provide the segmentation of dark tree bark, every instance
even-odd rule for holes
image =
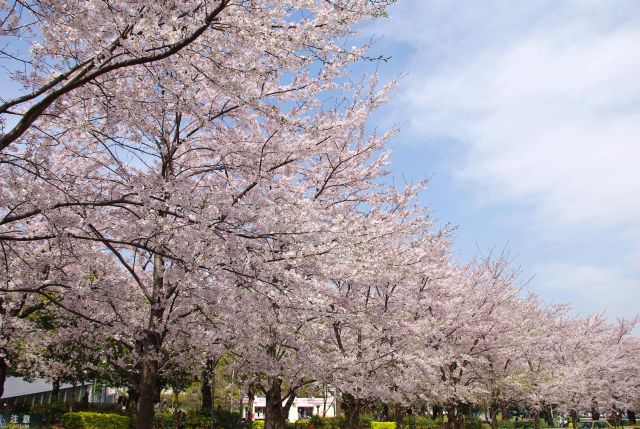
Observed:
[[[574,429],[577,429],[578,427],[578,420],[579,422],[578,414],[577,410],[572,409],[570,412],[570,416],[572,423]]]
[[[139,397],[137,406],[136,429],[152,429],[155,411],[154,404],[156,400],[159,381],[158,371],[159,367],[158,357],[162,343],[162,338],[158,331],[162,325],[165,311],[161,301],[167,298],[164,279],[165,265],[163,256],[155,254],[153,260],[153,288],[151,301],[158,306],[151,305],[148,324],[143,337],[137,344],[140,358],[140,378],[138,388]]]
[[[534,427],[534,429],[540,429],[540,415],[539,410],[535,409],[533,413]]]
[[[551,405],[545,403],[543,406],[543,416],[546,423],[548,427],[553,427],[553,421]]]
[[[212,419],[214,417],[215,403],[216,378],[216,368],[217,360],[215,361],[211,360],[210,375],[210,380],[211,386],[210,385],[211,409],[210,407]]]
[[[627,410],[627,417],[630,423],[635,424],[636,424],[636,415],[634,411],[632,410]]]
[[[591,415],[593,420],[599,420],[600,418],[600,414],[599,412],[596,404],[592,404],[591,409]]]
[[[350,394],[344,393],[342,396],[342,406],[344,410],[345,416],[347,417],[349,429],[359,429],[360,412],[361,406],[361,402],[359,398],[357,398]]]
[[[465,420],[464,416],[460,410],[457,405],[450,405],[446,407],[447,413],[447,429],[464,429]]]
[[[60,380],[57,379],[53,381],[52,385],[52,389],[50,402],[56,402],[59,400],[60,384]]]
[[[432,416],[433,420],[435,420],[442,417],[443,415],[443,408],[439,405],[435,404],[437,405],[433,405],[432,410]]]
[[[247,393],[248,401],[247,416],[246,420],[247,422],[247,429],[252,429],[253,425],[253,412],[254,402],[255,396],[254,391],[252,386],[250,386]]]
[[[401,404],[397,403],[395,406],[395,416],[396,428],[399,429],[403,429],[404,427],[404,419],[405,411]]]
[[[612,409],[611,413],[613,421],[613,426],[616,427],[619,425],[620,425],[620,416],[616,409]]]
[[[126,410],[130,412],[137,409],[137,405],[139,397],[139,393],[138,389],[140,381],[139,372],[137,368],[132,375],[131,385],[129,387],[127,391],[128,399],[127,397]]]
[[[137,409],[136,429],[151,429],[155,412],[154,408],[154,404],[156,396],[158,372],[158,361],[154,358],[148,355],[142,357],[141,368],[141,373],[139,387],[139,397]],[[149,342],[148,335],[145,342]]]
[[[389,406],[386,402],[382,404],[382,408],[380,418],[381,421],[388,421],[390,413],[389,410]]]
[[[508,404],[503,404],[501,412],[503,421],[504,420],[510,420],[511,418],[511,414],[508,407]]]
[[[265,425],[265,429],[286,429],[286,420],[288,416],[289,410],[295,398],[295,392],[289,392],[288,396],[284,399],[282,392],[282,380],[275,378],[269,378],[268,381],[269,388],[265,392],[266,400]],[[286,398],[286,404],[282,404]]]
[[[201,411],[211,411],[212,402],[210,378],[211,369],[212,363],[211,359],[207,359],[207,360],[203,369],[202,374],[201,399]]]
[[[0,398],[2,398],[4,394],[4,386],[6,379],[8,370],[8,366],[6,361],[4,357],[0,357]]]
[[[75,379],[73,379],[72,382],[71,395],[71,399],[69,403],[69,409],[70,411],[74,411],[75,401],[76,403],[76,398],[75,398],[77,393],[76,391],[77,383]]]
[[[492,429],[498,429],[498,424],[497,415],[499,411],[499,406],[497,403],[493,403],[490,407],[490,420]]]

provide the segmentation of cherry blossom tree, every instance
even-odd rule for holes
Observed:
[[[50,1],[25,2],[18,0],[3,0],[0,4],[0,37],[8,41],[0,52],[1,58],[14,68],[8,68],[8,76],[24,87],[24,94],[2,101],[0,108],[0,152],[21,139],[26,133],[42,127],[37,121],[44,116],[57,116],[81,101],[86,102],[109,103],[110,95],[103,85],[124,78],[130,72],[161,64],[173,77],[176,88],[187,83],[194,84],[194,74],[222,85],[222,92],[232,93],[247,101],[255,98],[265,74],[270,74],[275,83],[284,71],[295,70],[316,60],[331,61],[332,53],[343,50],[333,40],[352,31],[352,25],[364,18],[383,16],[389,1],[351,0],[327,1],[288,1],[192,0],[159,5],[155,2],[122,0],[114,2]],[[239,79],[220,78],[219,70],[226,70]],[[261,96],[267,96],[269,88],[263,87]]]
[[[11,76],[25,92],[0,104],[0,317],[0,385],[7,370],[25,360],[9,354],[9,343],[35,333],[30,315],[45,308],[59,320],[50,339],[33,341],[30,348],[49,351],[49,378],[71,377],[79,358],[53,353],[81,333],[92,332],[84,346],[87,370],[98,371],[108,361],[115,378],[125,379],[137,401],[137,428],[151,428],[158,391],[167,380],[197,376],[208,360],[232,352],[249,390],[261,389],[268,398],[267,429],[283,429],[285,412],[301,386],[316,380],[342,390],[351,426],[356,427],[361,402],[372,398],[405,406],[426,401],[445,405],[452,428],[462,428],[465,403],[489,404],[494,428],[498,407],[520,399],[538,411],[551,402],[576,412],[595,403],[622,411],[637,400],[637,340],[629,336],[635,321],[611,325],[601,317],[570,320],[562,307],[546,306],[533,296],[524,296],[504,257],[462,265],[450,255],[448,231],[437,231],[425,211],[414,203],[422,184],[401,191],[385,183],[388,141],[394,133],[367,130],[369,114],[385,102],[393,84],[380,88],[374,75],[355,83],[348,75],[349,66],[366,55],[366,47],[345,48],[356,23],[383,15],[390,0],[311,0],[245,1],[237,0],[162,2],[118,0],[107,2],[0,1],[0,38],[12,40],[1,54],[18,65]],[[32,371],[46,371],[47,363],[31,362]]]
[[[172,334],[177,335],[195,316],[215,326],[218,296],[241,278],[260,276],[247,270],[247,261],[262,258],[274,237],[311,235],[311,231],[287,229],[283,220],[304,213],[309,226],[324,225],[326,233],[308,245],[286,241],[280,259],[330,251],[337,232],[331,230],[331,217],[339,214],[340,206],[357,206],[383,172],[384,158],[373,159],[387,138],[365,138],[363,128],[368,112],[384,100],[384,95],[363,93],[350,84],[342,88],[354,92],[352,105],[328,110],[314,98],[323,91],[340,89],[335,80],[345,66],[362,55],[361,49],[343,50],[337,39],[349,34],[356,21],[383,13],[385,2],[284,2],[266,3],[223,2],[168,5],[134,3],[96,4],[89,14],[78,15],[70,3],[2,3],[5,14],[3,34],[10,37],[33,28],[32,52],[29,72],[19,77],[31,93],[7,102],[1,112],[21,116],[15,127],[2,136],[3,178],[7,186],[3,198],[3,239],[18,262],[39,243],[61,242],[74,267],[60,272],[66,282],[30,281],[25,289],[14,283],[17,271],[8,269],[6,293],[25,291],[52,299],[72,313],[111,330],[112,334],[135,344],[134,353],[139,361],[139,426],[150,425],[157,382],[159,357]],[[95,276],[105,287],[90,288],[94,306],[77,296],[87,293],[86,277]],[[95,260],[77,257],[78,253],[101,256]]]

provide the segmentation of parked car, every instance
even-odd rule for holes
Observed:
[[[581,420],[579,423],[579,429],[613,429],[613,427],[608,421],[604,420]]]

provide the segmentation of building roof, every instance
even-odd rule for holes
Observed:
[[[296,397],[292,406],[294,407],[317,406],[321,406],[325,403],[325,399],[323,398],[309,397],[311,398]],[[254,400],[254,406],[261,407],[266,405],[266,397],[256,397]],[[326,404],[329,405],[333,402],[334,398],[332,397],[326,397]],[[245,396],[242,401],[243,404],[247,404],[249,399]]]
[[[48,392],[53,390],[53,385],[48,381],[44,379],[36,379],[29,381],[19,377],[7,377],[4,386],[4,394],[1,399],[5,399],[18,396]],[[61,384],[60,389],[70,388],[74,386],[70,384]],[[89,384],[85,383],[84,384],[80,384],[77,386]]]

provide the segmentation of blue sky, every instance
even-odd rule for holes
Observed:
[[[373,117],[372,123],[382,128],[405,124],[393,144],[393,175],[411,181],[434,177],[421,201],[432,209],[437,219],[457,226],[455,249],[466,259],[479,252],[507,247],[529,288],[550,302],[571,302],[579,314],[604,311],[611,317],[635,315],[640,308],[640,2],[611,0],[491,1],[401,0],[390,9],[390,19],[380,19],[367,26],[363,35],[378,37],[371,56],[388,55],[393,58],[379,69],[385,80],[404,74],[391,102]]]

